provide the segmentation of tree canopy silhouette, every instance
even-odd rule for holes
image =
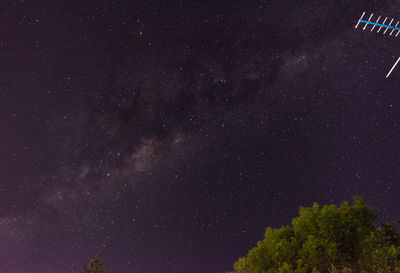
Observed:
[[[88,266],[83,268],[85,272],[86,273],[100,273],[104,272],[103,268],[102,268],[104,264],[100,259],[100,255],[98,253],[94,258],[90,259]]]
[[[380,228],[375,228],[373,223],[376,218],[376,210],[366,205],[362,197],[354,197],[354,203],[351,207],[345,200],[339,208],[335,205],[325,205],[321,208],[318,203],[314,203],[312,207],[300,207],[298,216],[292,220],[292,224],[275,229],[267,227],[264,239],[258,242],[257,246],[249,251],[246,257],[239,258],[234,264],[234,269],[231,273],[346,273],[381,273],[386,272],[400,273],[400,237],[394,226],[386,222],[382,223]]]

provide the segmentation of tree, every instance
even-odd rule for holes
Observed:
[[[98,253],[95,257],[95,258],[90,259],[88,266],[83,268],[85,272],[86,273],[101,273],[105,271],[102,268],[104,264],[100,259],[100,255]]]
[[[376,218],[376,213],[375,209],[367,206],[362,197],[354,197],[354,203],[351,207],[347,202],[343,202],[340,207],[333,205],[326,205],[321,208],[318,203],[314,203],[312,207],[300,207],[299,216],[293,219],[291,226],[286,226],[276,229],[267,227],[264,238],[257,246],[249,251],[246,257],[240,258],[234,265],[234,273],[340,273],[394,272],[400,273],[400,237],[395,228],[384,221],[381,228],[375,228],[373,223]]]

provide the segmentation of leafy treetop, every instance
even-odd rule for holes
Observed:
[[[362,197],[354,197],[354,203],[351,207],[345,200],[339,208],[335,205],[325,205],[321,208],[318,203],[314,203],[312,207],[300,207],[299,216],[293,219],[292,224],[276,229],[267,227],[263,241],[258,242],[257,246],[249,251],[246,257],[239,258],[234,264],[234,273],[332,273],[337,272],[358,273],[377,272],[375,273],[392,272],[400,273],[400,237],[395,228],[387,222],[383,222],[380,228],[375,228],[373,223],[376,218],[376,210],[366,205]]]

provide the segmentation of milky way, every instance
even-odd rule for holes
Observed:
[[[18,1],[4,0],[0,5],[0,272],[80,272],[91,256],[101,253],[107,273],[164,272],[216,273],[230,270],[235,259],[242,256],[262,238],[266,226],[278,227],[287,224],[296,215],[298,207],[314,203],[338,203],[355,195],[363,195],[368,203],[377,207],[381,218],[395,223],[399,218],[399,136],[400,97],[397,86],[400,80],[400,72],[395,70],[388,81],[384,76],[399,55],[397,39],[354,29],[355,22],[364,10],[396,18],[399,3],[383,1],[214,1]]]

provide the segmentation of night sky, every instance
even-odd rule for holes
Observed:
[[[310,206],[314,202],[339,204],[355,195],[363,195],[368,204],[379,209],[379,218],[396,224],[400,217],[400,68],[395,69],[389,79],[384,78],[400,54],[399,39],[353,28],[363,11],[400,19],[400,1],[344,0],[273,1],[171,0],[158,1],[98,0],[0,0],[0,272],[47,273],[82,272],[89,258],[99,252],[105,263],[106,273],[216,273],[231,270],[234,261],[262,239],[266,226],[278,227],[288,224],[297,214],[299,206]]]

